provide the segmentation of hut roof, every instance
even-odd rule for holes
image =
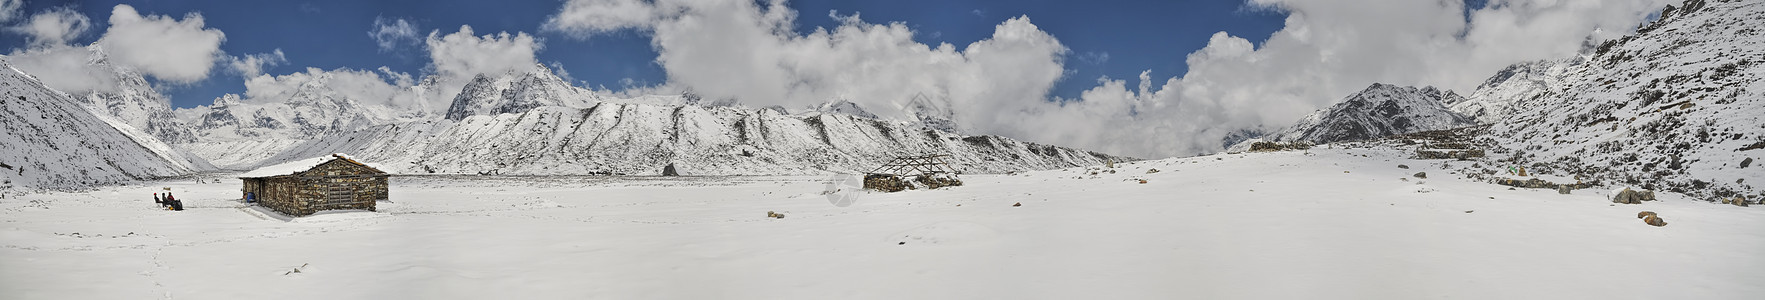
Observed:
[[[339,159],[375,170],[375,171],[384,173],[379,167],[369,164],[360,162],[351,158],[344,154],[338,153],[329,156],[295,160],[280,164],[268,166],[247,172],[237,176],[240,178],[257,178],[287,175],[309,170],[322,164],[330,161]]]

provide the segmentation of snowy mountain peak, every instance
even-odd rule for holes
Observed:
[[[507,113],[518,113],[542,106],[585,107],[591,106],[598,101],[592,92],[572,85],[558,76],[548,67],[540,64],[528,71],[513,71],[502,74],[479,74],[456,95],[446,114],[448,120],[460,120],[472,115],[491,115]]]
[[[843,114],[869,118],[879,118],[873,114],[856,104],[845,100],[835,100],[817,106],[811,107],[812,110],[823,113],[828,113]]]
[[[1416,88],[1377,83],[1347,97],[1341,102],[1307,116],[1294,125],[1271,134],[1263,139],[1279,141],[1302,141],[1314,143],[1327,143],[1341,141],[1362,140],[1392,135],[1453,128],[1475,124],[1472,119],[1448,110],[1444,105],[1449,102],[1461,102],[1463,98],[1450,91],[1442,91],[1433,87]]]

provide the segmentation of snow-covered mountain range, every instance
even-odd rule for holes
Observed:
[[[663,105],[603,102],[587,108],[543,106],[520,113],[468,116],[459,121],[435,120],[384,125],[347,134],[333,135],[299,144],[264,162],[271,163],[330,153],[351,153],[365,161],[377,162],[396,173],[609,174],[655,175],[671,164],[683,175],[790,174],[867,171],[898,155],[948,154],[959,171],[992,173],[1101,164],[1132,159],[1061,147],[1022,142],[995,136],[965,136],[906,123],[842,114],[811,112],[789,115],[774,109],[758,109],[735,106]]]
[[[215,99],[212,104],[177,110],[178,119],[196,131],[196,139],[177,145],[193,152],[222,167],[235,169],[255,166],[263,159],[285,150],[289,146],[324,135],[346,133],[378,125],[423,120],[437,117],[432,113],[419,109],[400,109],[377,103],[385,100],[358,99],[364,96],[342,92],[331,85],[347,83],[333,81],[348,79],[338,78],[335,73],[319,72],[297,86],[248,100],[241,99],[239,95],[229,94]],[[404,97],[425,97],[428,91],[438,88],[433,80],[426,80],[402,92]]]
[[[1349,96],[1328,108],[1310,114],[1293,125],[1264,136],[1262,140],[1287,142],[1294,141],[1321,143],[1362,140],[1392,135],[1454,128],[1476,124],[1474,120],[1449,110],[1444,104],[1463,101],[1462,97],[1450,91],[1442,91],[1433,87],[1404,87],[1387,84],[1376,83],[1363,90]]]
[[[50,88],[0,59],[0,187],[30,190],[39,189],[70,189],[156,178],[184,175],[214,168],[202,160],[177,150],[153,136],[116,117],[104,114],[114,110],[95,111],[73,96]],[[124,108],[124,112],[142,112]]]

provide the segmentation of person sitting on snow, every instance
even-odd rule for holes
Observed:
[[[168,192],[165,196],[165,202],[167,202],[171,209],[175,211],[182,211],[183,207],[181,201],[175,199],[173,195]]]

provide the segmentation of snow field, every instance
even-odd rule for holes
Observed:
[[[0,299],[157,298],[231,299],[244,297],[369,299],[580,298],[894,299],[913,298],[1070,298],[1336,299],[1451,298],[1744,299],[1764,294],[1764,212],[1659,194],[1662,200],[1639,205],[1612,205],[1601,187],[1559,196],[1554,190],[1519,190],[1461,179],[1450,173],[1465,162],[1407,160],[1399,149],[1317,149],[1305,151],[1220,155],[1118,164],[1114,174],[1097,167],[996,175],[964,175],[965,186],[941,190],[862,195],[854,205],[838,208],[822,195],[824,177],[398,177],[393,180],[391,203],[381,203],[379,212],[334,212],[286,220],[237,209],[238,183],[160,182],[81,193],[33,194],[0,200]],[[169,186],[190,208],[181,212],[156,210],[148,195]],[[1634,217],[1642,209],[1656,212],[1670,224],[1652,228]],[[786,214],[782,219],[765,218],[767,210]],[[1427,171],[1429,179],[1409,177]]]

